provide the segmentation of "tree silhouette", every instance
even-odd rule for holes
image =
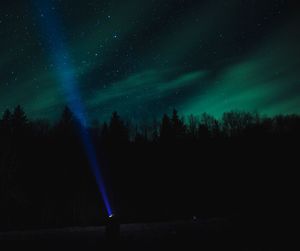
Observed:
[[[60,119],[58,123],[58,127],[59,127],[63,130],[68,130],[74,127],[76,122],[75,117],[73,113],[69,107],[67,106],[66,106],[63,111]]]
[[[28,129],[29,125],[29,121],[24,111],[19,104],[14,110],[11,116],[11,121],[13,133],[16,137],[14,138],[22,137],[20,136],[25,136],[26,130]]]
[[[2,128],[4,129],[9,128],[11,125],[12,114],[9,109],[6,109],[4,113],[3,114],[2,119],[0,120],[1,130]]]
[[[92,124],[89,128],[98,159],[107,182],[113,189],[113,193],[116,198],[117,206],[128,221],[134,219],[148,219],[175,217],[185,217],[190,215],[192,211],[204,216],[243,215],[240,217],[259,217],[261,211],[276,212],[271,203],[283,200],[281,194],[288,196],[293,190],[288,187],[295,183],[284,177],[295,165],[298,155],[296,145],[300,139],[300,115],[281,115],[273,117],[261,117],[257,113],[237,112],[226,112],[220,120],[206,114],[199,116],[191,115],[186,120],[178,115],[175,109],[170,115],[164,114],[160,120],[154,120],[152,124],[143,123],[130,127],[115,111],[108,122]],[[6,229],[33,227],[52,227],[76,225],[94,225],[104,220],[104,207],[87,159],[80,137],[79,122],[69,108],[65,107],[59,120],[53,125],[41,120],[30,121],[21,106],[17,106],[12,113],[8,110],[3,113],[0,123],[0,228]],[[278,173],[275,165],[279,165]]]
[[[0,146],[1,147],[7,147],[10,142],[9,141],[10,135],[11,137],[12,127],[12,113],[7,108],[3,114],[3,115],[0,121],[0,136],[3,143]]]
[[[175,138],[178,139],[184,139],[186,135],[186,125],[184,123],[183,119],[180,119],[178,115],[178,111],[175,109],[174,108],[171,120],[172,124],[172,130]]]
[[[116,111],[112,113],[114,114],[112,114],[108,128],[108,136],[111,143],[115,145],[127,143],[129,140],[129,133],[128,129],[123,121]]]
[[[221,133],[220,130],[220,124],[218,120],[217,120],[212,116],[206,113],[203,113],[200,119],[200,121],[199,132],[205,135],[207,134],[207,129],[209,132],[209,136],[213,138],[215,138],[219,137]]]
[[[167,114],[164,114],[162,120],[160,128],[160,139],[164,141],[167,141],[171,139],[173,135],[172,130],[172,124],[171,120]]]

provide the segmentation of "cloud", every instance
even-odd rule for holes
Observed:
[[[157,102],[161,102],[167,106],[170,102],[169,98],[174,96],[174,92],[183,91],[195,85],[198,85],[200,80],[206,77],[208,73],[205,71],[197,71],[185,73],[170,79],[170,75],[174,74],[172,70],[157,70],[153,69],[134,74],[123,80],[110,84],[108,87],[98,90],[85,99],[87,107],[90,109],[94,109],[98,108],[103,109],[107,108],[109,111],[113,110],[117,110],[121,111],[124,110],[124,106],[129,107],[128,109],[134,109],[134,107],[142,107],[143,112],[147,114],[147,105]]]

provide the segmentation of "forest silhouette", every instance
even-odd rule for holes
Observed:
[[[278,219],[290,214],[291,202],[296,191],[293,170],[298,166],[298,147],[300,136],[300,115],[280,115],[272,117],[264,117],[254,113],[236,111],[224,113],[220,120],[208,115],[181,117],[175,109],[171,114],[164,114],[160,120],[153,120],[153,123],[136,125],[121,118],[115,111],[109,121],[102,123],[96,122],[88,128],[93,142],[114,210],[124,222],[161,220],[196,217],[227,217],[251,222],[262,221],[269,227],[274,225],[274,218]],[[102,200],[89,166],[82,143],[78,134],[78,121],[67,106],[64,110],[59,120],[53,124],[43,120],[30,121],[21,106],[17,106],[14,110],[4,112],[0,122],[0,230],[98,225],[103,223],[107,217]]]

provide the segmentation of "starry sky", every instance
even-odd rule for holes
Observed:
[[[70,102],[70,96],[66,94],[69,82],[63,83],[64,76],[72,74],[72,90],[77,92],[71,98],[76,99],[80,97],[80,102],[90,119],[106,120],[113,111],[118,111],[122,116],[135,120],[153,119],[175,108],[183,115],[209,113],[217,117],[224,112],[233,110],[256,111],[265,115],[300,113],[300,16],[297,1],[281,0],[147,0],[44,0],[44,5],[42,0],[13,0],[1,2],[0,17],[0,113],[19,104],[23,106],[29,117],[55,120],[65,105]]]

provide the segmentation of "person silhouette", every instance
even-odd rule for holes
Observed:
[[[112,215],[109,216],[106,226],[106,238],[108,242],[116,242],[119,240],[120,236],[120,222],[118,217],[112,214]]]

